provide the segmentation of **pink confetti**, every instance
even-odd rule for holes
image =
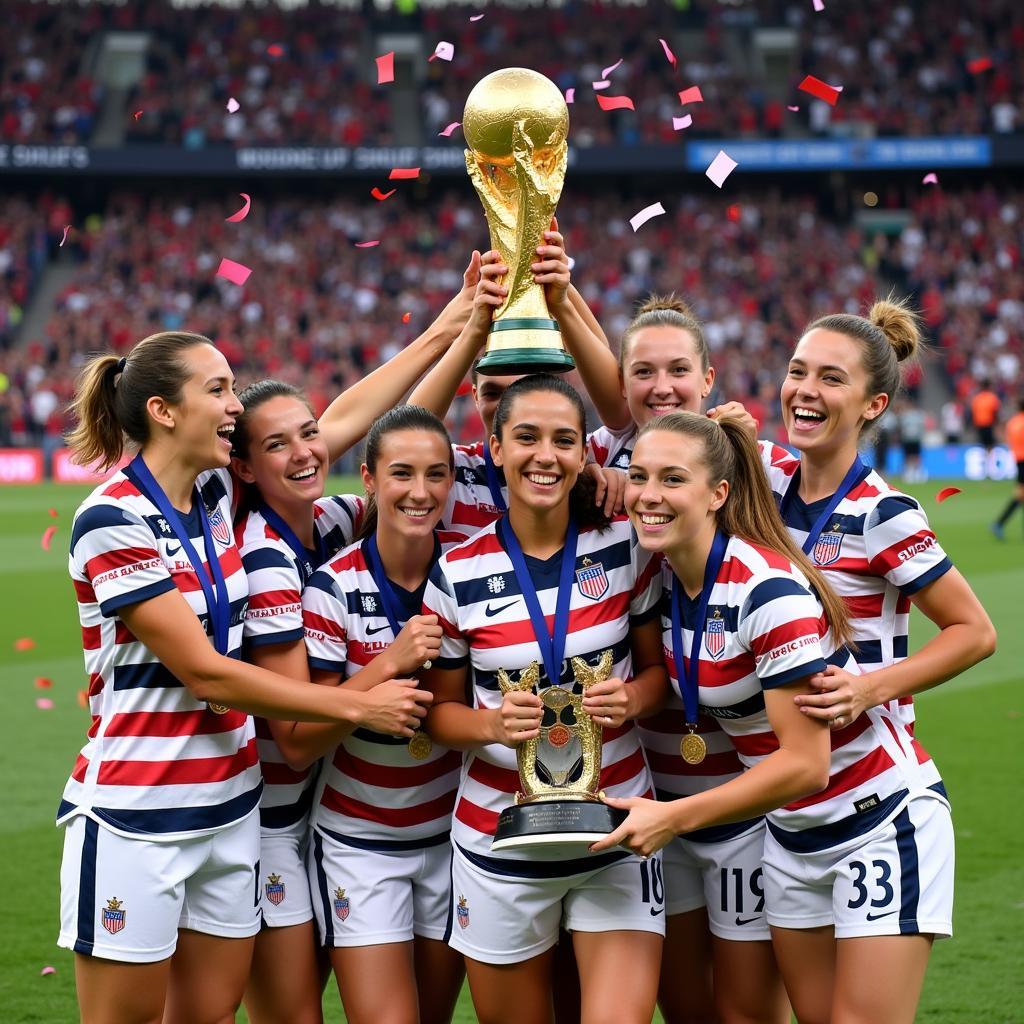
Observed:
[[[566,104],[570,104],[574,103],[575,87],[570,87],[566,89],[565,98]]]
[[[388,83],[394,81],[394,50],[375,58],[378,76],[377,83],[379,85]]]
[[[427,60],[431,61],[438,59],[450,62],[453,58],[454,54],[454,46],[451,42],[445,41],[439,41],[433,54]]]
[[[787,105],[787,110],[792,112],[796,112],[800,110],[799,105]]]
[[[670,64],[675,68],[677,67],[677,59],[667,42],[664,38],[659,38],[659,41],[662,47],[666,57]]]
[[[243,221],[249,213],[251,204],[250,196],[245,193],[238,193],[244,199],[244,204],[241,209],[234,214],[225,219],[228,222],[237,223]]]
[[[268,55],[276,58],[282,56],[285,52],[283,46],[275,43],[268,46],[267,51]]]
[[[612,82],[604,80],[592,82],[592,88],[596,91],[600,91],[609,88]]]
[[[78,689],[77,698],[79,706],[87,709],[89,706],[89,697],[88,690],[84,689]]]
[[[649,220],[657,216],[664,215],[666,211],[661,203],[657,202],[646,207],[630,218],[630,223],[634,233],[644,224]]]
[[[15,640],[13,645],[15,650],[21,652],[28,651],[34,649],[36,645],[34,640],[29,637],[23,637]]]
[[[45,976],[52,975],[56,973],[56,969],[51,965],[45,965],[40,971],[40,976]]]
[[[390,171],[388,180],[405,180],[418,178],[421,169],[418,166],[413,168],[394,168]]]
[[[355,243],[355,247],[360,248],[369,248],[378,246],[380,243],[380,239],[376,240],[373,240]]]
[[[402,322],[406,324],[411,321],[411,312],[405,312],[402,316]]]
[[[43,533],[41,540],[41,549],[48,552],[50,549],[53,537],[57,531],[57,527],[49,525]]]
[[[815,12],[820,12],[825,9],[823,0],[812,0],[813,8]]]
[[[967,65],[967,70],[973,74],[979,74],[992,68],[993,62],[990,57],[982,57],[970,61]]]
[[[720,150],[707,169],[705,174],[717,187],[721,188],[725,181],[738,164],[726,154],[724,150]]]
[[[688,114],[681,117],[672,116],[673,130],[677,131],[685,129],[691,126],[692,122],[692,116]]]
[[[811,75],[807,75],[797,88],[834,106],[838,100],[841,89],[830,85]]]
[[[52,680],[46,677],[36,677],[34,681],[35,688],[40,689],[51,689],[53,685]]]
[[[962,493],[961,489],[956,487],[951,486],[942,489],[936,496],[936,502],[941,503],[955,495]]]
[[[133,117],[137,122],[144,112],[141,108],[133,113]]]
[[[602,79],[607,79],[609,75],[617,69],[623,62],[623,58],[620,58],[616,63],[602,70]]]
[[[226,108],[229,113],[233,113],[237,112],[240,108],[240,104],[234,97],[230,97],[226,104]]]
[[[56,509],[52,507],[48,509],[48,513],[51,518],[58,518],[58,513]]]
[[[49,698],[37,698],[35,702],[37,708],[41,710],[52,710],[54,706],[54,702]]]
[[[483,14],[477,14],[479,15],[470,16],[469,21],[472,22],[476,22],[484,18],[486,16]]]
[[[598,94],[597,99],[598,104],[603,111],[610,111],[618,109],[623,109],[634,110],[634,103],[629,97],[625,96],[608,97]]]
[[[703,97],[699,86],[692,86],[678,93],[680,103],[684,105],[691,103],[703,102]]]
[[[240,286],[244,284],[251,274],[251,268],[226,258],[222,258],[215,276],[222,277],[235,284]]]
[[[444,129],[438,133],[439,136],[444,137],[450,137],[456,128],[460,127],[461,122],[452,122]]]
[[[371,191],[371,196],[378,201],[383,201],[387,199],[397,191],[396,189],[392,189],[387,192],[382,192],[376,185]]]
[[[937,174],[934,172],[928,172],[922,180],[922,184],[929,184],[938,185],[939,183]]]
[[[71,225],[66,225],[63,230],[63,236],[61,242],[59,243],[59,247],[63,247],[67,239],[69,232],[71,228]]]

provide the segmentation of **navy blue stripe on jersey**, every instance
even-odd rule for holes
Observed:
[[[474,668],[474,684],[482,688],[495,691],[500,689],[497,678],[497,672],[488,671]],[[580,692],[580,687],[576,682],[570,659],[564,659],[561,665],[561,671],[559,679],[559,685],[576,692]],[[613,664],[617,664],[630,654],[631,648],[628,635],[611,646]],[[592,652],[589,659],[596,662],[597,657],[607,648]],[[442,659],[434,659],[433,664],[438,667],[442,667],[441,663]],[[458,664],[465,664],[464,660]]]
[[[824,498],[806,505],[798,495],[794,495],[787,508],[785,521],[790,530],[797,530],[808,535],[830,499]],[[867,513],[858,515],[834,513],[826,527],[832,532],[832,526],[839,527],[835,532],[850,536],[860,536],[864,533],[867,520]]]
[[[454,889],[454,843],[450,858],[449,871],[449,896],[443,940],[447,945],[451,937],[454,920],[454,906],[455,902]]]
[[[312,833],[313,849],[313,857],[317,890],[321,903],[324,926],[323,944],[329,948],[333,946],[334,933],[332,909],[327,880],[323,864],[323,837],[314,829]]]
[[[684,628],[693,631],[700,625],[703,629],[704,624],[698,624],[697,617],[700,602],[699,597],[691,599],[684,591],[681,595],[681,621]],[[709,603],[707,613],[709,617],[716,615],[724,621],[726,631],[735,633],[738,629],[739,608],[728,605]],[[665,590],[657,608],[661,616],[663,632],[671,628],[671,622],[669,614],[669,595]]]
[[[352,735],[364,741],[381,745],[402,746],[407,746],[409,741],[407,737],[394,736],[377,733],[367,729],[360,727],[355,729]]]
[[[104,530],[126,526],[136,525],[140,519],[131,516],[122,508],[113,505],[99,504],[86,509],[79,514],[74,521],[70,543],[70,551],[73,556],[77,544],[84,536],[94,530]]]
[[[791,577],[770,577],[755,585],[749,592],[741,609],[741,613],[744,618],[749,617],[753,612],[775,600],[785,600],[795,598],[805,598],[808,589],[795,579]]]
[[[340,833],[318,826],[314,833],[322,833],[340,844],[365,851],[392,852],[414,851],[435,847],[448,842],[450,837],[449,829],[434,836],[419,839],[403,840],[387,840],[367,839]]]
[[[714,718],[734,720],[747,717],[763,711],[765,707],[763,693],[759,691],[745,699],[732,705],[717,707],[713,707],[702,705],[698,706],[700,713]]]
[[[253,573],[261,569],[276,568],[282,568],[291,569],[294,564],[283,552],[276,548],[263,546],[248,549],[242,557],[243,567],[247,573]]]
[[[213,509],[227,494],[223,481],[216,475],[212,475],[200,486],[200,493],[203,500],[207,507]]]
[[[679,838],[688,841],[700,843],[716,843],[733,839],[761,825],[764,820],[763,816],[739,822],[707,827],[680,834]],[[679,799],[678,794],[657,791],[657,799],[664,801],[670,801]]]
[[[168,577],[152,584],[114,597],[99,603],[100,610],[104,617],[110,618],[114,616],[119,609],[146,601],[177,588],[172,578]]]
[[[920,508],[919,503],[910,496],[902,494],[895,494],[881,499],[870,514],[870,525],[874,526],[882,524],[905,513],[908,509],[915,510]]]
[[[948,802],[949,798],[946,788],[943,782],[941,780],[928,787],[931,790],[935,792]]]
[[[312,805],[313,791],[314,787],[308,785],[296,801],[290,804],[274,806],[260,806],[260,822],[262,828],[277,830],[283,829],[296,824],[306,816]]]
[[[74,952],[92,956],[95,940],[96,900],[96,874],[98,826],[92,819],[86,818],[80,869],[76,940],[74,944]]]
[[[257,635],[245,638],[246,649],[277,644],[287,644],[302,640],[305,632],[301,626],[293,630],[284,630],[274,633]]]
[[[582,858],[547,861],[531,861],[523,859],[512,860],[493,858],[478,854],[459,846],[460,853],[475,866],[488,873],[504,877],[544,879],[562,878],[575,874],[589,873],[611,865],[631,856],[627,851],[614,851]]]
[[[181,687],[182,683],[161,663],[144,663],[140,664],[121,665],[114,668],[113,688],[116,692],[120,690],[141,689],[170,688]]]
[[[910,583],[903,585],[899,589],[902,594],[909,597],[915,594],[953,568],[950,558],[946,557],[944,559]]]
[[[901,900],[899,924],[901,934],[916,934],[920,931],[917,920],[920,895],[919,861],[915,835],[916,829],[910,818],[909,809],[904,809],[894,820],[901,871]]]
[[[768,819],[768,827],[779,844],[791,852],[802,854],[813,853],[839,846],[866,834],[893,815],[896,809],[908,796],[908,790],[902,789],[890,795],[868,811],[859,812],[829,824],[807,828],[797,832],[781,828]]]
[[[238,821],[247,815],[258,804],[263,785],[261,780],[257,787],[224,803],[208,806],[135,810],[94,807],[93,811],[100,820],[122,832],[153,835],[168,834],[218,828]]]
[[[808,662],[801,666],[797,666],[778,674],[769,676],[762,675],[759,680],[763,689],[767,690],[791,684],[799,680],[824,671],[828,665],[823,657],[815,661]]]

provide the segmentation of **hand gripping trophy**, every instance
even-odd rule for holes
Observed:
[[[530,266],[535,259],[535,250],[549,226],[563,187],[567,160],[568,109],[561,93],[552,81],[530,69],[508,68],[487,75],[470,91],[463,117],[463,133],[471,148],[465,151],[468,172],[483,205],[489,225],[492,248],[498,250],[509,270],[504,283],[509,295],[496,312],[485,354],[479,364],[481,371],[494,375],[569,371],[575,362],[564,349],[557,324],[548,311],[542,286],[534,283]]]

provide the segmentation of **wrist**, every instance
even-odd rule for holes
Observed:
[[[341,710],[338,716],[340,721],[355,726],[362,725],[367,715],[368,709],[368,700],[365,693],[357,691],[353,692],[345,692],[339,688]]]
[[[886,669],[864,674],[857,678],[857,685],[863,695],[865,710],[886,703],[892,698],[885,695],[884,686]]]
[[[484,743],[493,743],[505,745],[504,735],[501,725],[501,708],[490,709],[485,712],[487,717],[485,724],[484,734],[482,738]]]

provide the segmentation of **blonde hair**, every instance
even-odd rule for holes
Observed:
[[[710,368],[710,354],[701,323],[689,305],[679,296],[674,293],[662,295],[652,293],[639,307],[635,316],[623,333],[619,354],[619,370],[625,375],[625,365],[631,342],[635,334],[646,327],[669,326],[688,332],[691,336],[704,373]]]

